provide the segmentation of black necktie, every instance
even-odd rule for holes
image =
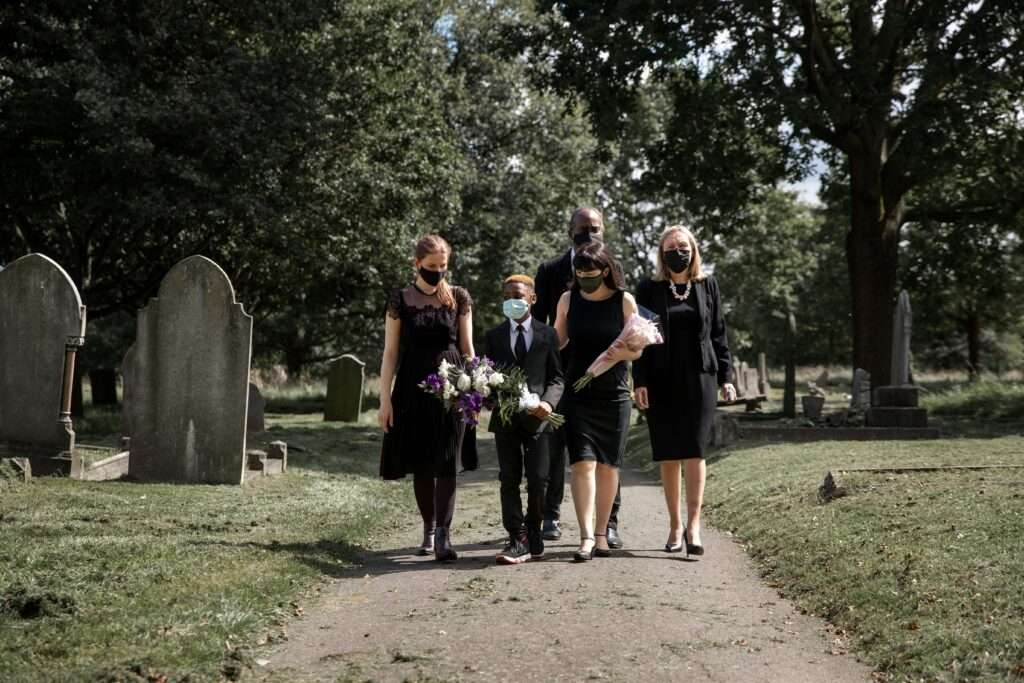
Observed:
[[[525,362],[527,351],[525,336],[525,330],[522,324],[518,324],[517,327],[517,339],[516,339],[514,352],[518,363],[521,367]]]

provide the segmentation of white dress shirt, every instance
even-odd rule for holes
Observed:
[[[532,324],[532,314],[523,323],[518,323],[513,320],[509,320],[510,324],[510,342],[513,353],[515,353],[516,343],[518,336],[518,325],[522,325],[524,329],[524,337],[527,350],[528,352],[532,346],[533,337]]]

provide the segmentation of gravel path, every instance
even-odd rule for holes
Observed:
[[[546,560],[513,567],[495,566],[493,557],[503,544],[493,442],[481,438],[482,469],[462,476],[453,537],[461,558],[455,565],[441,565],[413,554],[420,537],[418,516],[411,512],[409,527],[349,574],[324,589],[322,603],[308,606],[304,617],[288,626],[288,640],[264,656],[265,668],[275,680],[358,681],[658,681],[667,680],[824,682],[869,681],[870,669],[845,653],[846,646],[821,619],[805,616],[761,581],[742,548],[727,535],[705,528],[706,555],[697,561],[662,552],[668,523],[660,487],[642,475],[624,472],[622,535],[627,547],[612,558],[577,565],[570,562],[577,538],[575,523],[566,519],[564,540],[549,545]],[[562,509],[573,517],[569,498]]]

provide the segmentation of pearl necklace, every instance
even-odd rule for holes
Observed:
[[[672,280],[668,280],[667,284],[674,298],[680,301],[686,301],[690,293],[692,285],[692,280],[689,280],[686,284],[686,288],[683,294],[679,294],[676,289],[676,285]]]

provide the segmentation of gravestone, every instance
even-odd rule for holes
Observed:
[[[32,470],[37,475],[70,471],[75,438],[70,413],[76,351],[84,343],[86,312],[76,287],[66,272],[53,260],[40,254],[30,254],[14,261],[0,272],[0,451],[13,455],[30,458]]]
[[[891,385],[877,387],[874,391],[873,405],[867,413],[866,422],[869,427],[897,428],[916,430],[928,430],[927,410],[919,405],[919,387],[910,384],[910,341],[912,326],[912,313],[908,294],[905,290],[900,293],[893,318],[893,339],[891,373]]]
[[[851,399],[850,408],[856,410],[865,410],[871,407],[871,380],[870,373],[862,369],[858,368],[854,370],[851,394]]]
[[[910,370],[910,342],[912,326],[912,314],[908,293],[904,290],[899,293],[897,305],[894,311],[891,368],[891,385],[898,386],[909,384]]]
[[[354,422],[358,421],[361,411],[365,372],[365,364],[353,355],[347,354],[332,361],[329,365],[327,395],[324,417],[325,421],[333,421]]]
[[[176,264],[162,281],[158,293],[137,316],[137,338],[124,361],[125,408],[124,424],[130,438],[130,476],[143,481],[190,483],[240,484],[244,473],[246,449],[246,429],[252,333],[252,319],[237,301],[230,279],[216,263],[202,256],[192,256]]]
[[[259,389],[256,385],[250,382],[249,385],[248,404],[247,419],[247,432],[261,432],[265,431],[265,402]]]
[[[760,390],[760,376],[757,369],[748,367],[744,364],[743,372],[744,396],[749,398],[758,396],[764,394]]]

